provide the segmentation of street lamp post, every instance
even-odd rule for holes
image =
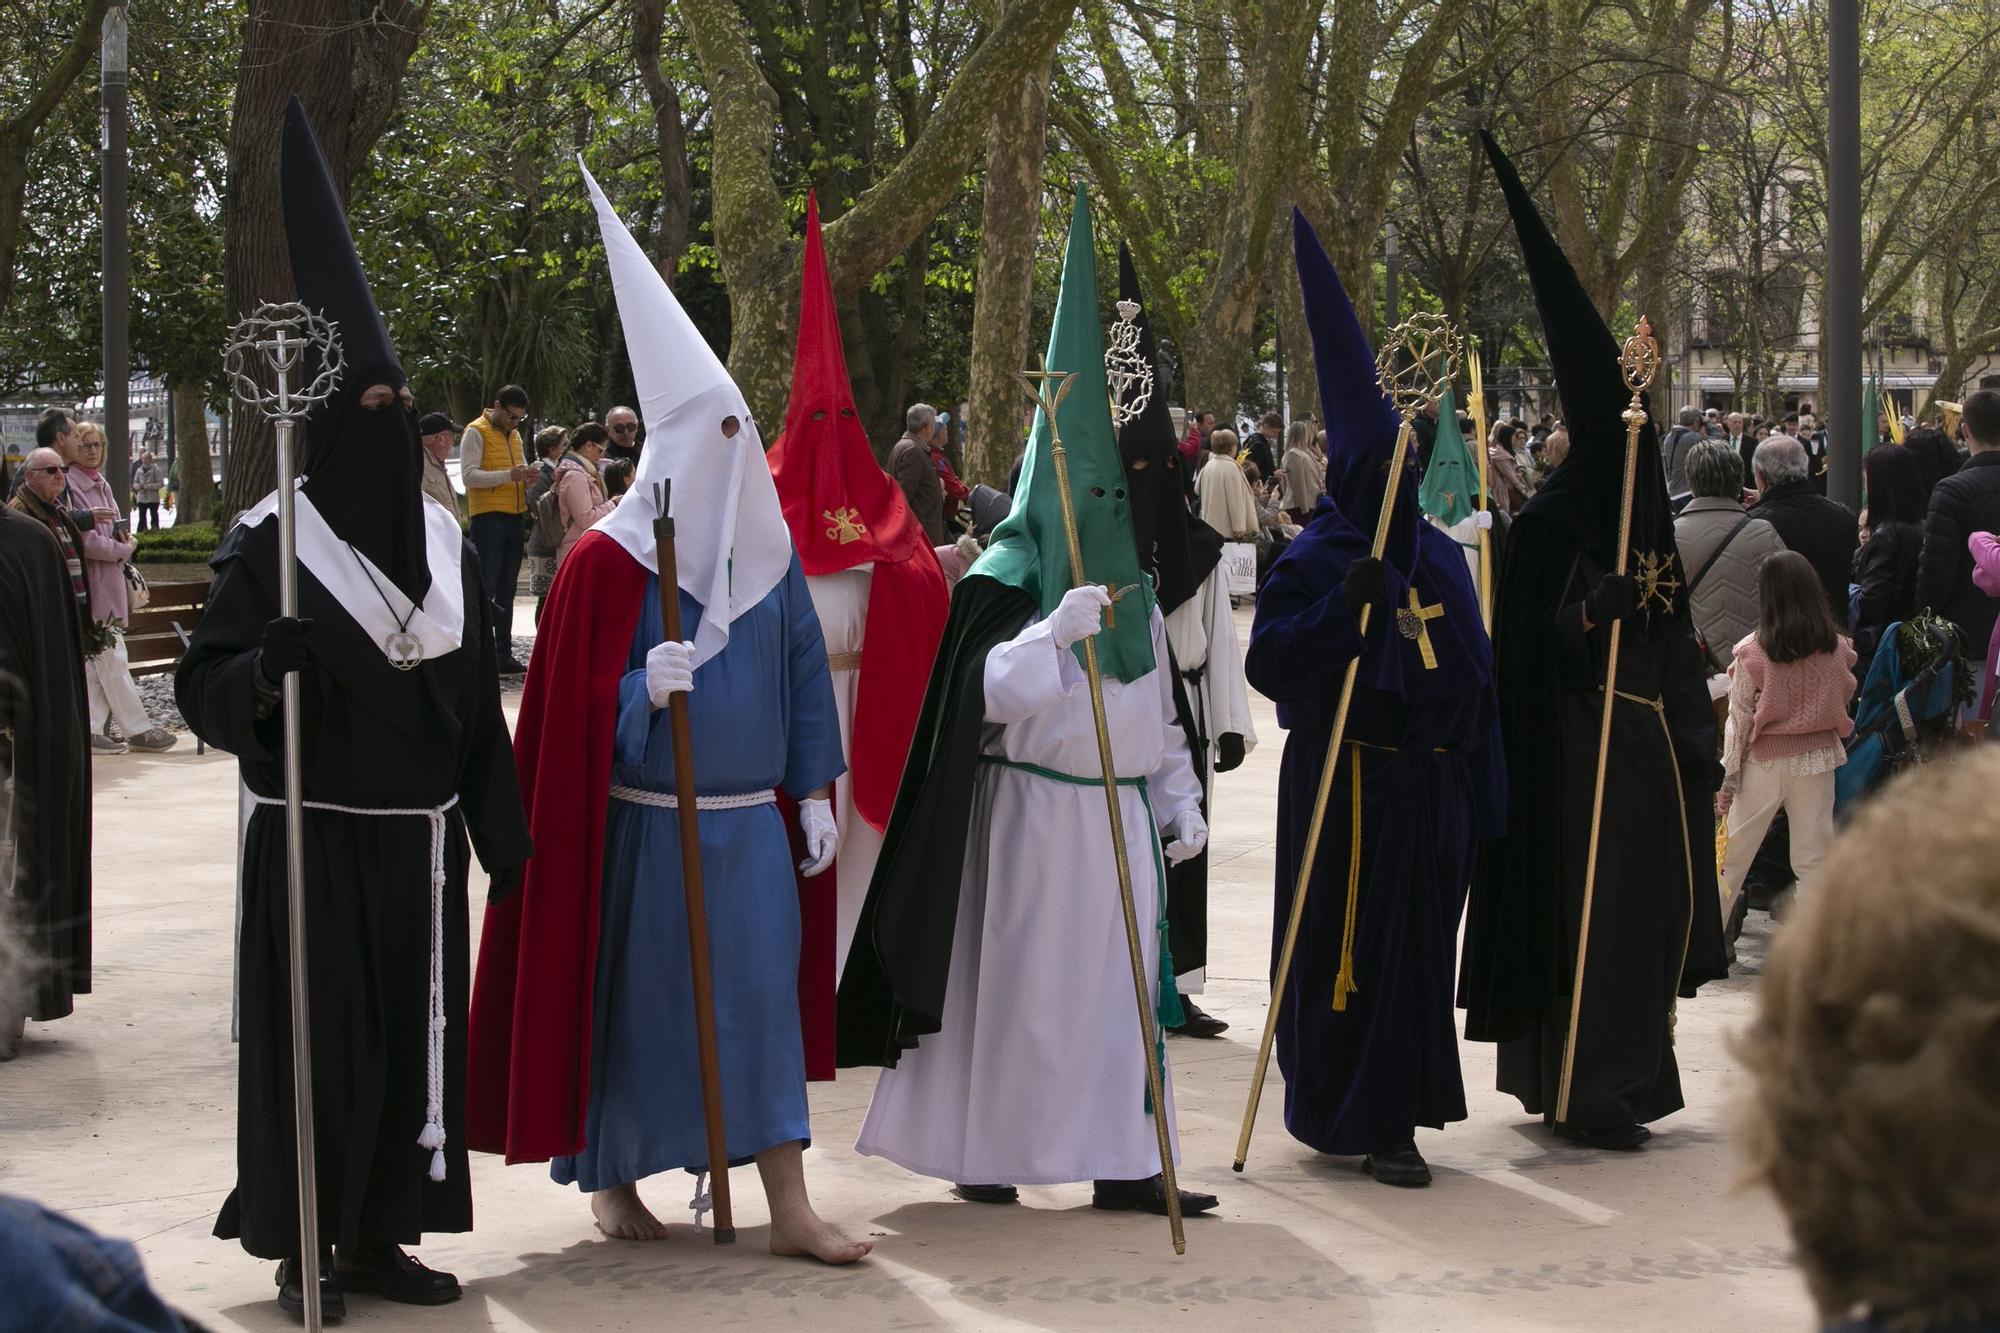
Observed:
[[[128,396],[129,382],[129,279],[127,213],[127,113],[128,103],[127,10],[125,0],[116,0],[105,14],[101,31],[101,166],[102,362],[106,470],[121,510],[129,512],[130,452]]]
[[[1385,315],[1382,326],[1385,331],[1395,328],[1400,321],[1400,307],[1398,293],[1398,272],[1399,252],[1397,224],[1393,220],[1385,223],[1383,239],[1386,278],[1385,285]]]
[[[1860,25],[1859,0],[1830,0],[1828,11],[1828,188],[1826,305],[1821,324],[1822,409],[1828,436],[1829,496],[1852,508],[1860,507],[1862,453],[1868,443],[1860,439],[1863,360],[1862,331],[1859,64]]]

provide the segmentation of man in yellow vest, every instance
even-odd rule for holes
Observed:
[[[501,675],[520,675],[528,668],[514,657],[511,637],[513,605],[523,553],[527,504],[526,487],[537,475],[537,468],[525,456],[519,427],[528,415],[529,399],[524,389],[509,384],[497,391],[492,405],[467,425],[460,443],[461,472],[469,515],[468,534],[479,558],[484,595],[496,609],[494,624],[496,655]]]

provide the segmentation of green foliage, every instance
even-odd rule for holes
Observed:
[[[142,533],[134,534],[137,547],[132,560],[138,564],[195,563],[207,562],[215,553],[220,541],[215,523],[188,523]]]

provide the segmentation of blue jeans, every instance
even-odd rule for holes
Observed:
[[[487,512],[471,516],[468,534],[480,560],[482,589],[494,617],[493,628],[496,658],[503,665],[513,658],[511,629],[515,596],[524,549],[524,520],[521,514]]]

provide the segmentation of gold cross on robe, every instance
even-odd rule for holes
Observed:
[[[1405,638],[1415,641],[1418,645],[1425,670],[1435,670],[1438,664],[1428,630],[1428,621],[1444,614],[1442,603],[1424,605],[1417,590],[1413,587],[1408,590],[1408,606],[1397,611],[1398,632]]]

